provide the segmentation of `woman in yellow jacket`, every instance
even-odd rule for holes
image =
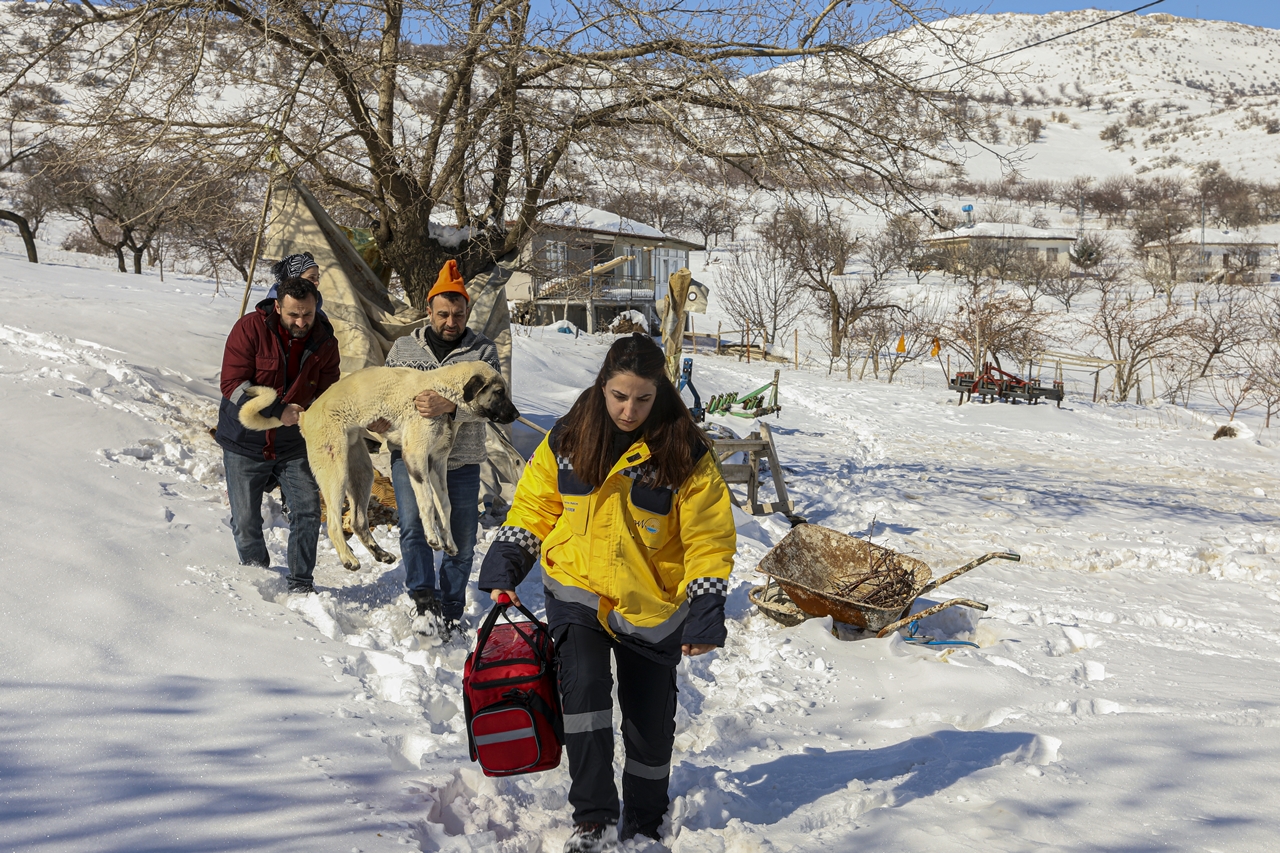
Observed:
[[[555,641],[571,783],[569,797],[576,827],[564,850],[569,853],[615,850],[619,841],[639,834],[656,839],[669,804],[668,786],[676,709],[676,668],[681,655],[700,655],[725,644],[724,601],[737,543],[730,498],[711,446],[666,376],[664,353],[648,336],[637,334],[619,339],[609,351],[594,384],[586,389],[533,454],[517,487],[513,506],[482,564],[479,586],[495,598],[504,593],[515,599],[514,590],[541,556],[548,623]],[[620,811],[613,764],[613,712],[610,653],[616,661],[626,760],[622,776],[623,807]]]

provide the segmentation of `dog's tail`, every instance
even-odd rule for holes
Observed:
[[[268,386],[251,386],[245,390],[245,394],[250,398],[239,410],[239,420],[248,430],[263,431],[280,428],[284,425],[280,419],[265,416],[261,413],[276,402],[278,395],[276,390]]]

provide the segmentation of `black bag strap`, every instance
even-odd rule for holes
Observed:
[[[552,725],[554,733],[558,743],[563,747],[565,740],[563,716],[554,709],[536,692],[530,691],[525,694],[529,705],[532,709],[546,718]]]
[[[535,632],[539,632],[545,637],[548,648],[552,646],[552,639],[545,625],[536,618],[523,604],[512,601],[503,594],[505,600],[496,602],[486,617],[477,634],[477,639],[474,652],[476,664],[480,665],[483,650],[500,615],[523,637],[530,648],[546,667],[551,661],[544,659],[539,652],[539,648],[533,637],[521,628],[521,624],[529,624]],[[511,619],[507,611],[509,607],[514,607],[527,618],[528,623],[518,623]]]

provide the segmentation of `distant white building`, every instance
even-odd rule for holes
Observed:
[[[1269,277],[1269,269],[1275,260],[1277,245],[1239,231],[1223,229],[1207,229],[1193,228],[1178,235],[1166,245],[1163,241],[1153,241],[1144,245],[1143,252],[1150,258],[1162,257],[1170,249],[1179,252],[1185,259],[1195,259],[1190,263],[1184,260],[1181,266],[1194,278],[1204,279],[1221,278],[1246,283],[1266,281]]]
[[[1069,254],[1076,237],[1070,233],[1011,223],[980,222],[969,226],[964,226],[924,239],[925,245],[936,250],[966,250],[972,247],[988,246],[1021,253],[1066,266],[1070,264]]]
[[[535,234],[507,285],[509,299],[535,302],[541,323],[564,317],[581,328],[592,330],[605,327],[616,315],[627,310],[639,310],[656,329],[656,305],[667,293],[670,274],[689,266],[689,251],[703,248],[698,244],[672,237],[652,226],[582,204],[566,203],[549,208],[540,215]]]

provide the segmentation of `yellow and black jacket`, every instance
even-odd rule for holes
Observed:
[[[576,476],[569,459],[557,453],[559,429],[553,429],[531,457],[518,484],[513,506],[481,565],[480,589],[514,589],[541,556],[550,628],[566,623],[597,624],[623,642],[652,650],[665,659],[683,643],[724,644],[724,602],[737,543],[729,493],[713,454],[697,443],[694,470],[677,490],[644,486],[651,451],[640,438],[618,458],[605,482],[594,490]]]

